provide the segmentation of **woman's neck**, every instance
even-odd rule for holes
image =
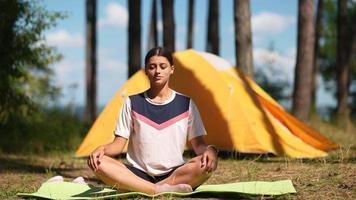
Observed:
[[[155,100],[162,101],[167,99],[171,96],[172,92],[173,91],[169,88],[168,84],[163,85],[165,86],[159,87],[153,87],[151,86],[149,90],[147,92],[148,97],[153,100]]]

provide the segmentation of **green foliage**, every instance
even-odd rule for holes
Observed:
[[[50,109],[46,108],[33,113],[28,117],[18,116],[9,118],[8,123],[2,125],[2,134],[0,142],[1,152],[22,153],[32,153],[41,154],[51,152],[73,152],[79,145],[87,129],[79,119],[71,114],[71,113],[68,109],[58,108],[54,108]]]
[[[319,57],[320,61],[320,71],[323,76],[324,80],[329,83],[327,88],[335,91],[336,69],[336,59],[337,39],[336,35],[337,31],[337,23],[336,25],[337,17],[337,11],[336,2],[332,1],[325,1],[324,19],[322,21],[322,29],[320,41],[320,53]]]
[[[39,105],[43,105],[54,99],[55,96],[59,94],[59,89],[53,85],[51,80],[53,73],[49,66],[53,62],[60,60],[61,55],[57,53],[53,47],[47,46],[44,42],[44,31],[56,25],[56,20],[64,18],[63,14],[56,12],[49,12],[42,8],[37,1],[13,0],[8,1],[0,1],[0,62],[1,71],[0,72],[0,105],[0,124],[6,123],[14,114],[22,116],[28,115]]]
[[[337,2],[335,1],[329,0],[325,2],[324,18],[322,22],[322,29],[320,41],[320,52],[319,56],[320,64],[320,72],[326,84],[326,88],[330,91],[336,96],[336,75],[337,65],[336,61],[337,53]],[[349,103],[350,103],[352,115],[356,118],[356,104],[353,102],[356,102],[356,55],[351,55],[351,68],[350,93]],[[356,31],[354,27],[356,16],[356,3],[349,1],[348,4],[348,19],[347,23],[350,31],[350,36],[355,38]]]
[[[50,66],[53,63],[60,60],[62,56],[57,52],[55,48],[47,45],[44,41],[44,31],[45,31],[55,26],[57,21],[66,17],[63,13],[46,11],[40,4],[39,1],[21,0],[10,0],[6,1],[0,1],[0,92],[0,128],[1,132],[0,151],[6,152],[37,153],[42,153],[52,151],[70,151],[76,148],[84,131],[84,125],[67,110],[61,110],[49,107],[55,105],[56,100],[60,93],[60,88],[54,85],[52,79],[54,74]]]
[[[350,98],[349,103],[350,101],[352,117],[356,119],[356,75],[356,55],[354,54],[355,55],[351,55],[351,68],[350,93]],[[353,3],[351,8],[350,9],[350,18],[349,23],[350,21],[350,27],[353,27],[353,47],[351,48],[354,48],[353,53],[356,53],[356,26],[353,24],[351,24],[356,22],[356,3]]]

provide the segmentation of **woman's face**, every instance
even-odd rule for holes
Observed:
[[[154,56],[150,58],[148,63],[145,68],[146,75],[147,75],[149,80],[150,80],[151,85],[163,85],[167,83],[168,82],[171,75],[174,71],[174,66],[170,64],[167,58],[163,56]]]

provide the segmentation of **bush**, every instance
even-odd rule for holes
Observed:
[[[62,152],[72,152],[77,148],[81,141],[87,130],[87,126],[79,120],[79,118],[71,114],[67,109],[55,108],[47,108],[47,109],[35,111],[30,117],[25,118],[22,116],[14,116],[5,124],[0,125],[0,129],[2,133],[2,138],[0,142],[0,150],[5,153],[28,153],[43,154],[61,151]]]
[[[72,115],[66,109],[50,108],[48,106],[55,103],[60,94],[60,88],[55,85],[53,80],[54,72],[49,66],[61,59],[62,55],[58,53],[54,47],[49,46],[45,43],[44,32],[55,26],[58,21],[66,17],[65,13],[48,11],[39,0],[14,0],[12,1],[0,1],[0,67],[1,65],[0,76],[0,150],[5,152],[38,153],[42,153],[56,151],[71,151],[75,149],[79,143],[81,136],[84,132],[85,128],[81,121]]]

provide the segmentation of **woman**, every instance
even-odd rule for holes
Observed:
[[[145,72],[150,82],[150,88],[142,93],[130,96],[126,100],[120,112],[116,128],[114,132],[115,138],[113,142],[99,147],[91,154],[88,160],[88,164],[98,178],[106,183],[119,189],[143,192],[149,194],[157,194],[163,192],[189,192],[206,181],[217,166],[217,149],[212,145],[206,145],[203,138],[206,133],[197,108],[192,100],[187,96],[180,94],[169,88],[169,78],[175,72],[171,53],[161,47],[150,49],[145,58]],[[197,156],[187,162],[183,160],[183,152],[188,138]],[[128,164],[124,164],[111,158],[121,153],[128,139],[129,141],[127,155]]]

